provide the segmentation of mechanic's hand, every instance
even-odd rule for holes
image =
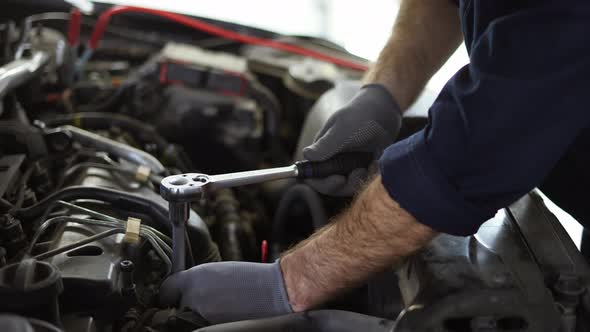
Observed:
[[[208,321],[213,324],[281,315],[293,312],[288,299],[279,262],[273,263],[225,262],[203,264],[170,276],[163,284],[160,290],[160,301],[163,305],[187,307],[199,314]]]
[[[355,97],[344,107],[331,116],[316,136],[313,144],[302,151],[305,159],[313,161],[323,161],[341,152],[374,152],[375,160],[379,158],[385,148],[393,143],[399,132],[401,125],[401,110],[389,92],[381,84],[370,84],[363,87]],[[347,176],[334,175],[323,179],[317,179],[307,180],[307,183],[323,194],[338,196],[348,196],[353,195],[367,176],[368,169],[356,169]]]

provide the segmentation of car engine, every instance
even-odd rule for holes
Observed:
[[[440,235],[424,250],[322,308],[307,313],[210,326],[202,317],[184,308],[166,308],[157,303],[160,284],[171,273],[172,239],[168,202],[159,195],[160,181],[166,176],[196,171],[214,174],[288,165],[301,158],[300,149],[308,144],[332,112],[352,98],[358,88],[367,63],[328,41],[306,37],[290,37],[230,23],[201,19],[201,30],[151,10],[97,4],[93,15],[85,15],[58,1],[8,1],[0,17],[0,261],[0,331],[122,331],[449,331],[590,331],[590,267],[536,190],[500,212],[471,237]],[[191,204],[186,233],[186,267],[223,260],[268,262],[277,259],[283,251],[320,228],[349,204],[351,198],[325,197],[298,180],[282,180],[261,184],[218,190]],[[426,125],[425,116],[406,116],[400,140]]]

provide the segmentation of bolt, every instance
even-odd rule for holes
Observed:
[[[122,289],[127,290],[134,288],[133,276],[134,268],[134,263],[130,260],[123,260],[119,263],[119,267],[121,274],[121,279]]]
[[[24,241],[25,241],[25,237],[20,221],[9,214],[4,214],[0,219],[0,244],[4,245],[9,253],[14,254],[14,251],[19,249]]]

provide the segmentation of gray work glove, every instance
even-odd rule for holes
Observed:
[[[363,87],[355,97],[345,106],[330,117],[316,136],[312,145],[304,148],[303,155],[305,159],[313,161],[323,161],[343,152],[370,152],[374,154],[375,160],[379,158],[385,148],[393,143],[399,132],[401,125],[401,110],[392,96],[381,84],[370,84]],[[328,195],[341,196],[350,196],[354,194],[368,175],[368,169],[355,169],[347,176],[335,175],[322,179],[307,180],[308,184],[321,193]]]
[[[293,312],[288,300],[281,270],[278,261],[274,263],[225,262],[203,264],[175,274],[166,279],[160,290],[160,304],[171,306],[186,307],[199,314],[210,323],[215,324],[243,320],[254,319],[287,314]]]

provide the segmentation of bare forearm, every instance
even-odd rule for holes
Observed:
[[[433,0],[429,1],[417,0],[402,0],[399,12],[390,38],[381,52],[377,61],[366,77],[366,81],[370,83],[379,83],[386,86],[399,104],[402,110],[406,110],[415,100],[431,77],[444,63],[458,46],[462,39],[458,9],[456,5],[450,0]]]
[[[360,284],[373,274],[390,266],[429,242],[435,235],[434,231],[418,222],[407,212],[391,199],[381,184],[379,177],[372,181],[356,199],[351,207],[327,226],[286,254],[280,261],[290,302],[295,311],[303,311],[319,305],[342,291]]]

